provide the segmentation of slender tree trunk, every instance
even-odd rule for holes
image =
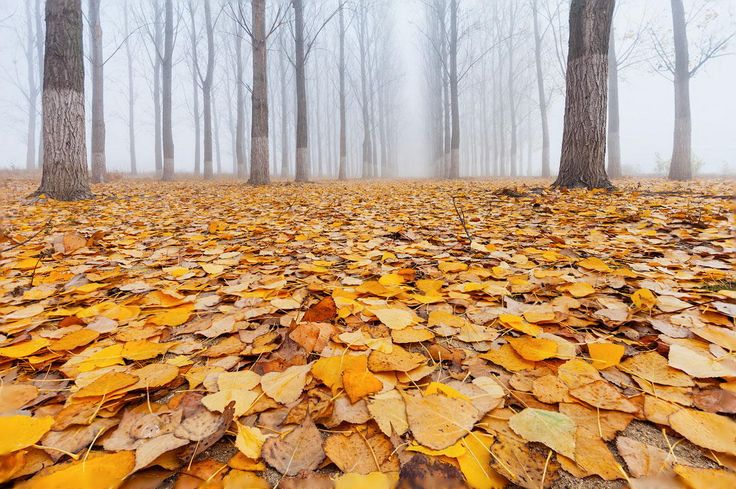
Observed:
[[[153,95],[154,107],[154,138],[155,166],[156,176],[161,177],[163,173],[163,152],[162,145],[163,141],[162,122],[161,84],[162,78],[163,65],[160,53],[162,52],[164,34],[162,16],[163,18],[162,5],[158,2],[154,2],[154,9],[155,14],[154,37],[155,50]]]
[[[26,155],[26,170],[31,171],[35,169],[36,161],[36,130],[38,87],[36,80],[36,67],[34,64],[34,59],[35,51],[34,46],[35,38],[33,30],[33,15],[31,11],[31,2],[25,1],[27,26],[26,49],[27,79],[28,77],[28,115],[27,138]]]
[[[212,86],[213,80],[215,59],[214,44],[214,27],[212,23],[211,8],[211,2],[207,1],[204,4],[208,53],[207,58],[207,66],[206,75],[202,83],[203,95],[204,142],[204,158],[203,173],[204,179],[209,180],[213,179],[213,155],[212,132]]]
[[[547,112],[547,98],[544,78],[542,66],[542,37],[539,31],[538,20],[538,0],[533,0],[533,22],[535,49],[535,62],[540,115],[542,132],[542,177],[548,178],[551,174],[550,167],[550,145],[549,126]]]
[[[104,63],[102,49],[102,31],[100,17],[100,0],[89,0],[89,13],[91,58],[92,78],[92,121],[91,142],[92,148],[91,157],[91,179],[93,183],[100,183],[106,180],[105,133],[104,106]]]
[[[460,174],[460,126],[459,103],[458,78],[457,58],[458,54],[458,27],[457,23],[458,9],[458,0],[451,0],[450,7],[450,41],[449,45],[450,53],[450,85],[452,116],[451,153],[450,171],[449,178],[454,179],[459,178]]]
[[[608,45],[615,0],[573,0],[570,9],[570,31],[566,81],[565,116],[560,171],[554,186],[568,188],[582,187],[589,188],[611,188],[605,169],[608,60]]]
[[[130,38],[129,36],[125,41],[128,75],[128,120],[129,142],[129,150],[130,170],[132,175],[137,175],[137,170],[136,148],[135,135],[135,91],[133,71],[133,60],[132,51],[130,45]],[[126,35],[130,36],[129,24],[129,5],[127,1],[124,10],[124,26]]]
[[[450,92],[450,78],[447,73],[446,64],[448,56],[446,18],[446,12],[444,9],[444,0],[442,10],[440,17],[440,55],[443,65],[443,80],[442,84],[444,107],[443,113],[444,157],[443,159],[442,178],[448,178],[450,174],[451,158],[451,142],[452,127],[451,118],[452,108]]]
[[[193,4],[189,3],[190,29],[192,86],[193,113],[194,133],[195,138],[194,143],[194,174],[199,176],[201,172],[201,130],[199,100],[198,65],[199,65],[198,54],[198,36],[196,28],[195,11]]]
[[[172,124],[172,79],[174,36],[174,19],[173,4],[172,0],[165,0],[164,56],[162,67],[163,93],[163,115],[162,119],[163,139],[163,169],[162,180],[167,181],[172,181],[175,175],[174,154],[173,129]]]
[[[286,53],[282,52],[279,61],[280,75],[281,119],[281,166],[280,177],[286,179],[289,175],[289,146],[288,123],[288,115],[289,111],[288,106],[287,67],[286,60]]]
[[[673,149],[669,173],[669,179],[674,180],[688,180],[692,179],[691,121],[689,52],[687,34],[687,28],[684,8],[682,0],[671,0],[673,23],[673,30],[675,49],[674,89],[675,93],[675,120],[673,140]]]
[[[240,24],[236,23],[235,49],[236,53],[236,75],[235,79],[236,85],[236,136],[235,146],[236,154],[236,170],[237,178],[241,179],[245,177],[246,171],[245,137],[245,108],[244,77],[243,73],[244,69],[242,46],[242,38],[246,33]],[[243,0],[238,0],[241,5]]]
[[[83,32],[81,0],[54,0],[46,3],[46,30],[43,93],[42,98],[44,155],[42,181],[35,195],[45,195],[54,199],[70,201],[92,198],[88,182],[88,173],[86,161],[86,141],[85,126]]]
[[[339,114],[340,121],[339,136],[339,158],[338,179],[343,180],[347,178],[347,170],[346,165],[347,161],[346,140],[346,97],[345,74],[346,67],[345,58],[345,42],[346,32],[344,16],[344,5],[340,2],[339,9],[339,36],[340,41],[339,50]]]
[[[308,121],[306,93],[305,65],[306,61],[305,54],[304,23],[303,0],[291,0],[294,8],[295,49],[296,96],[297,100],[296,135],[296,170],[295,181],[300,182],[308,181],[310,177],[310,169],[308,135]]]
[[[35,0],[35,33],[36,57],[38,80],[36,95],[40,94],[44,77],[44,49],[45,45],[44,40],[45,38],[43,25],[44,13],[43,15],[44,8],[42,5],[42,0]],[[37,166],[41,167],[43,163],[43,131],[40,129],[38,144]],[[25,1],[30,2],[30,0]]]
[[[222,173],[222,156],[220,142],[220,133],[219,129],[220,113],[216,102],[217,98],[215,96],[213,99],[213,130],[214,128],[213,140],[215,152],[215,158],[217,162],[218,173]]]
[[[369,82],[368,78],[367,55],[368,46],[367,29],[367,6],[364,5],[360,7],[359,16],[359,39],[361,83],[361,110],[363,129],[362,156],[362,165],[361,178],[366,179],[371,177],[371,162],[372,158],[371,151],[370,125],[368,87]]]
[[[265,6],[265,0],[252,0],[252,49],[253,75],[251,141],[251,167],[250,184],[261,185],[270,183],[269,168],[269,128],[268,109],[267,58]]]
[[[618,65],[616,53],[614,29],[612,25],[609,43],[608,64],[608,165],[607,173],[612,178],[618,178],[622,176],[621,156],[620,145],[620,123],[619,100],[618,71]]]

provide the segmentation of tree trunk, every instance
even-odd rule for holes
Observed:
[[[43,107],[43,129],[44,155],[42,181],[35,195],[45,195],[53,199],[69,201],[93,198],[89,187],[86,156],[84,86],[83,33],[81,0],[56,0],[46,2],[46,30],[42,103]]]
[[[347,161],[346,138],[346,98],[345,75],[346,66],[345,59],[345,41],[346,33],[344,15],[344,6],[341,2],[339,6],[339,91],[339,116],[340,120],[339,137],[339,158],[338,179],[343,180],[347,178],[347,172],[346,165]]]
[[[201,172],[201,127],[200,120],[199,97],[198,70],[198,39],[195,18],[195,10],[191,1],[188,6],[190,19],[190,38],[191,60],[192,88],[193,105],[194,141],[194,174],[198,176]]]
[[[162,67],[163,93],[163,115],[162,119],[163,139],[163,169],[162,180],[167,181],[173,181],[175,172],[174,159],[174,149],[172,119],[172,75],[174,31],[174,16],[172,0],[165,0],[164,53]]]
[[[612,188],[605,171],[608,58],[608,45],[615,0],[573,0],[570,9],[570,32],[566,80],[566,92],[565,113],[562,148],[559,175],[553,186],[568,188],[582,187],[589,188]]]
[[[675,51],[674,87],[675,91],[675,120],[673,140],[673,149],[669,173],[669,180],[690,180],[692,176],[691,131],[691,125],[689,53],[686,22],[684,8],[682,0],[671,0]]]
[[[92,72],[92,119],[91,144],[92,148],[91,157],[91,179],[93,183],[100,183],[106,180],[105,133],[104,106],[104,62],[102,50],[102,33],[100,17],[100,0],[89,0],[90,47],[92,51],[90,61]]]
[[[31,4],[28,0],[25,5],[26,7],[27,32],[26,43],[26,53],[28,88],[28,116],[26,158],[26,170],[31,171],[35,169],[36,163],[36,130],[38,87],[36,79],[36,67],[34,64],[34,56],[35,52],[34,45],[35,40],[33,29],[33,15],[31,11]]]
[[[265,6],[265,0],[252,0],[252,53],[253,73],[251,138],[251,171],[249,183],[257,185],[270,184],[269,167],[269,124],[268,111],[267,56]]]
[[[450,86],[452,118],[451,154],[449,178],[454,179],[459,178],[460,174],[460,126],[459,103],[458,78],[457,60],[458,50],[458,27],[457,23],[458,9],[458,0],[451,0],[450,7],[450,40],[449,44],[450,56]]]
[[[515,9],[514,2],[510,2],[509,21],[508,54],[508,85],[509,105],[510,127],[509,168],[509,174],[512,178],[517,176],[517,150],[518,126],[516,114],[516,98],[514,84],[515,79],[514,58],[514,41],[515,17]]]
[[[310,167],[308,141],[308,130],[306,90],[305,67],[306,60],[305,55],[304,23],[303,0],[293,0],[295,29],[295,61],[296,83],[297,110],[296,133],[296,171],[295,180],[298,182],[304,182],[309,180],[310,176]]]
[[[154,9],[155,14],[154,33],[155,54],[154,69],[154,85],[153,90],[154,114],[154,136],[155,168],[156,176],[161,178],[163,171],[162,144],[163,140],[162,131],[162,115],[161,92],[162,69],[163,67],[161,55],[163,44],[163,38],[162,7],[159,2],[154,2]]]
[[[236,75],[235,79],[236,85],[236,129],[235,140],[236,162],[236,172],[237,178],[241,179],[245,177],[246,171],[245,142],[245,101],[243,71],[244,71],[242,52],[242,38],[245,34],[244,30],[240,24],[236,22],[237,31],[235,37],[236,65]],[[242,7],[242,0],[239,1]]]
[[[214,44],[214,27],[212,23],[211,8],[211,2],[207,1],[204,4],[207,43],[207,68],[205,77],[202,82],[203,98],[204,139],[204,168],[203,175],[205,180],[211,180],[213,177],[213,155],[212,132],[212,86],[213,80],[215,59]]]
[[[550,145],[549,126],[547,112],[547,99],[542,64],[542,37],[539,31],[538,20],[538,0],[533,0],[533,23],[535,50],[535,62],[541,124],[542,134],[542,177],[546,178],[551,175],[550,166]]]
[[[40,94],[44,77],[44,31],[43,26],[44,22],[43,15],[43,8],[41,0],[35,0],[35,37],[37,64],[38,82],[36,95]],[[41,130],[39,134],[37,162],[37,166],[41,167],[43,163],[43,131]],[[30,2],[30,0],[25,1]]]
[[[288,97],[287,76],[286,53],[282,52],[279,60],[280,74],[281,120],[281,166],[280,177],[286,179],[289,175],[289,146],[288,123]]]
[[[128,120],[129,142],[129,150],[130,170],[132,175],[137,175],[137,167],[135,137],[135,92],[133,70],[133,59],[130,44],[130,37],[125,40],[128,75]],[[131,33],[129,29],[129,5],[127,1],[124,10],[124,27],[126,35],[130,36]]]
[[[608,160],[607,174],[612,178],[618,178],[622,176],[620,144],[620,123],[619,100],[618,71],[618,65],[616,53],[614,29],[612,25],[609,43],[608,62]]]

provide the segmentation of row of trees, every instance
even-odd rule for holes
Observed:
[[[395,175],[397,109],[395,83],[398,76],[388,0],[317,2],[310,0],[237,0],[205,2],[143,1],[137,11],[124,4],[125,39],[104,58],[99,0],[88,0],[89,41],[92,95],[91,178],[94,183],[106,180],[104,90],[104,64],[124,46],[128,62],[130,169],[136,171],[132,38],[141,35],[150,64],[155,118],[155,169],[163,180],[173,180],[175,173],[172,103],[173,67],[182,51],[184,26],[188,24],[187,60],[192,75],[192,108],[195,131],[194,169],[208,180],[215,174],[213,150],[218,153],[218,173],[223,171],[220,161],[218,118],[212,115],[217,53],[229,48],[236,62],[223,63],[237,98],[228,102],[234,145],[234,173],[256,184],[269,183],[275,144],[268,132],[277,119],[268,113],[276,86],[268,82],[272,73],[280,80],[281,175],[290,174],[287,79],[294,76],[294,176],[297,181],[309,181],[316,167],[318,175],[345,178],[350,174],[366,178]],[[572,0],[569,11],[569,42],[564,43],[563,0],[498,0],[476,12],[464,8],[464,0],[423,0],[427,17],[423,32],[426,46],[426,67],[436,176],[453,178],[472,173],[515,176],[523,174],[522,126],[526,129],[526,173],[531,173],[535,129],[533,105],[537,106],[542,136],[542,175],[550,176],[548,107],[555,90],[554,67],[565,82],[565,127],[557,186],[610,186],[604,165],[606,149],[606,119],[610,119],[611,156],[608,169],[615,177],[621,172],[617,135],[617,71],[633,50],[632,46],[617,57],[613,30],[614,0]],[[29,87],[43,75],[43,147],[44,175],[39,192],[62,199],[89,195],[85,157],[83,32],[80,0],[47,1],[44,68],[35,70],[29,53]],[[690,125],[688,81],[708,60],[721,55],[729,37],[707,43],[694,67],[689,62],[686,22],[682,0],[672,0],[674,57],[655,36],[660,64],[674,75],[676,90],[676,130],[670,177],[690,179]],[[360,127],[360,168],[349,171],[347,153],[348,128]],[[28,49],[38,45],[40,2],[36,1],[35,29],[28,1]],[[315,49],[319,37],[336,36],[335,49]],[[267,62],[274,51],[279,54],[278,72]],[[310,123],[316,123],[316,145],[310,145]],[[472,144],[461,146],[461,134],[470,131]],[[252,63],[249,84],[244,69],[248,53]],[[307,85],[309,65],[314,70],[311,97]],[[245,92],[250,91],[250,121],[245,111]],[[29,116],[29,156],[35,146]],[[226,41],[216,46],[216,32],[225,33]],[[74,113],[75,128],[61,114]],[[337,103],[318,99],[336,94]],[[200,136],[203,142],[203,163],[200,170]],[[66,180],[84,180],[70,188]],[[542,50],[553,45],[555,57]],[[350,98],[359,110],[348,111]],[[474,117],[460,118],[469,108]],[[340,120],[333,127],[323,120]],[[249,123],[251,138],[243,136]],[[471,166],[462,162],[472,155]]]

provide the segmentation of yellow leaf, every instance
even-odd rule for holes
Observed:
[[[159,313],[154,316],[152,320],[153,323],[160,326],[178,326],[188,321],[194,309],[194,304],[186,304]]]
[[[398,474],[394,473],[389,473],[374,472],[364,475],[353,473],[348,473],[338,477],[335,481],[335,489],[393,489],[398,481]]]
[[[610,267],[604,262],[598,258],[594,257],[589,257],[578,262],[577,265],[587,269],[601,272],[608,273],[612,271]]]
[[[683,480],[689,489],[733,489],[736,485],[736,474],[730,471],[721,469],[716,469],[700,468],[677,464],[674,468],[675,473]]]
[[[74,398],[91,397],[101,397],[119,391],[135,384],[139,379],[137,376],[121,372],[108,372],[84,387],[74,394]]]
[[[525,333],[531,336],[538,336],[544,331],[541,327],[536,325],[527,323],[522,317],[511,314],[504,313],[499,315],[498,319],[503,326]]]
[[[148,360],[154,358],[167,352],[172,345],[152,342],[145,340],[138,340],[125,343],[122,353],[123,358],[134,361]]]
[[[593,362],[593,366],[601,370],[618,365],[623,357],[626,348],[622,345],[611,343],[589,343],[588,348],[589,354]]]
[[[669,421],[672,428],[691,442],[701,447],[736,456],[736,422],[726,416],[690,409],[682,409],[669,416]]]
[[[379,283],[384,286],[391,287],[398,286],[404,283],[404,278],[400,275],[395,273],[392,273],[381,276],[379,279]]]
[[[632,302],[636,308],[643,309],[652,309],[656,304],[656,298],[652,292],[648,289],[644,288],[640,288],[634,292],[631,296]]]
[[[509,427],[518,435],[530,442],[540,442],[559,453],[573,459],[575,455],[575,436],[576,426],[573,420],[566,415],[556,412],[533,408],[527,408],[509,418]]]
[[[557,343],[551,340],[542,338],[534,338],[527,336],[516,338],[508,338],[509,343],[520,356],[526,360],[533,361],[541,361],[553,357],[557,354],[558,348]]]
[[[235,442],[235,446],[247,457],[253,459],[259,459],[261,455],[262,444],[266,441],[267,437],[263,434],[259,428],[246,426],[236,421],[238,431]]]
[[[435,450],[425,447],[414,442],[407,446],[405,450],[421,453],[432,456],[445,456],[455,458],[457,458],[465,454],[467,450],[462,441],[461,440],[446,448],[441,450]]]
[[[54,418],[50,416],[38,417],[34,417],[19,415],[11,416],[0,416],[0,445],[0,455],[5,455],[25,448],[35,444],[49,431],[54,422]]]
[[[474,431],[469,434],[460,442],[466,449],[457,459],[459,466],[467,481],[470,487],[474,489],[501,489],[505,488],[507,484],[507,480],[501,476],[490,466],[491,458],[490,448],[494,439],[492,435],[478,431]]]
[[[200,265],[203,270],[207,273],[211,275],[217,275],[222,274],[225,269],[225,266],[217,264],[207,263],[201,263]]]
[[[14,345],[0,348],[0,356],[11,358],[23,358],[33,354],[50,344],[50,340],[43,338],[37,338],[31,340],[15,344]]]
[[[517,354],[510,344],[503,344],[500,348],[489,351],[478,356],[481,358],[486,359],[496,364],[501,366],[510,371],[515,372],[530,369],[535,367],[535,363],[530,361],[526,360]]]
[[[374,309],[373,312],[382,323],[391,329],[398,330],[403,329],[417,322],[414,314],[410,311],[402,309]]]
[[[572,284],[560,287],[560,289],[569,292],[573,297],[578,298],[582,298],[595,293],[595,289],[587,282],[577,282]]]
[[[100,333],[96,331],[88,329],[82,329],[73,332],[53,342],[49,345],[49,349],[53,351],[68,351],[88,344],[99,337]]]
[[[468,265],[464,263],[460,262],[441,262],[438,267],[441,272],[447,273],[451,273],[464,271],[468,269]]]
[[[122,357],[123,345],[121,344],[114,344],[99,351],[91,355],[83,361],[79,363],[78,368],[80,372],[85,372],[94,370],[119,364],[125,364]]]
[[[470,401],[471,399],[467,396],[461,393],[455,389],[445,384],[438,382],[431,382],[426,389],[424,393],[425,396],[440,393],[445,395],[448,397],[456,399],[462,399]]]
[[[129,451],[122,451],[114,453],[98,453],[92,452],[80,460],[57,466],[41,471],[28,481],[15,486],[19,489],[40,489],[63,488],[90,489],[114,489],[120,486],[133,469],[135,465],[135,452]]]
[[[307,375],[312,368],[311,364],[299,366],[292,366],[281,372],[271,372],[264,374],[261,378],[261,386],[264,392],[270,397],[280,403],[287,404],[295,401],[300,397],[306,383]]]

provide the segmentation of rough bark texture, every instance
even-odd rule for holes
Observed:
[[[51,198],[70,201],[91,198],[92,194],[89,187],[86,160],[83,47],[82,38],[83,34],[81,0],[54,0],[46,3],[46,26],[44,78],[42,99],[44,155],[42,181],[36,195],[43,194]]]
[[[135,135],[135,91],[133,71],[133,58],[130,43],[130,37],[125,40],[128,75],[128,119],[129,141],[129,150],[130,170],[133,175],[137,174],[137,165]],[[124,10],[124,28],[126,33],[130,35],[129,24],[129,7],[126,0],[126,6]]]
[[[163,170],[162,179],[165,181],[173,181],[175,171],[174,164],[174,149],[172,119],[172,74],[174,33],[173,31],[174,17],[172,0],[166,0],[165,5],[164,51],[162,67],[163,93],[163,115],[162,119],[163,139]]]
[[[457,58],[458,54],[458,28],[457,24],[458,6],[457,0],[451,0],[450,7],[450,36],[449,47],[450,69],[450,88],[452,120],[451,127],[451,155],[449,173],[449,178],[454,179],[459,178],[460,174],[460,126],[459,103],[458,78]]]
[[[344,180],[347,176],[347,171],[346,166],[347,162],[346,135],[346,110],[345,63],[345,40],[346,34],[345,30],[344,9],[344,5],[340,3],[339,10],[339,110],[340,125],[339,132],[339,157],[338,180]]]
[[[675,91],[675,120],[673,140],[673,149],[669,173],[669,178],[673,180],[690,180],[692,176],[690,91],[689,84],[690,80],[689,53],[684,6],[682,0],[671,0],[675,51],[674,87]]]
[[[542,37],[539,30],[538,21],[538,0],[534,0],[533,5],[533,20],[535,51],[535,62],[540,115],[542,130],[542,177],[550,177],[550,144],[549,127],[547,111],[547,98],[544,78],[542,66]]]
[[[560,171],[554,186],[568,188],[582,187],[589,188],[611,188],[605,169],[607,89],[608,65],[608,44],[615,0],[573,0],[570,9],[570,32],[566,80],[565,116]]]
[[[612,26],[609,44],[608,66],[608,160],[607,174],[612,178],[618,178],[622,176],[621,156],[620,145],[620,123],[618,79],[618,65],[616,53],[614,29]]]
[[[303,4],[302,0],[293,0],[295,29],[295,62],[296,84],[297,110],[296,135],[296,171],[295,180],[299,182],[309,181],[310,176],[310,167],[308,143],[308,130],[306,90],[305,67],[305,58],[304,19]]]
[[[251,172],[249,182],[256,185],[261,185],[270,183],[269,168],[269,136],[267,66],[267,49],[265,9],[265,0],[252,0],[252,40],[253,84],[252,94],[251,155]]]
[[[104,62],[102,50],[102,32],[100,16],[100,0],[89,0],[89,15],[90,35],[92,82],[92,102],[91,159],[91,182],[100,183],[105,181],[106,175],[105,136],[104,103]]]

